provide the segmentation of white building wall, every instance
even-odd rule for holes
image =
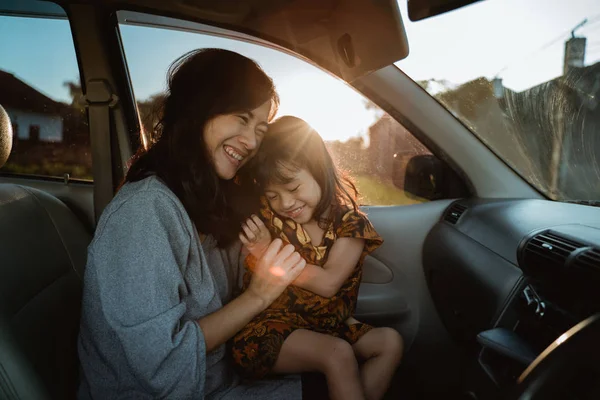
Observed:
[[[63,119],[58,115],[41,114],[12,109],[6,109],[7,112],[13,124],[17,124],[17,128],[18,132],[13,132],[13,134],[23,141],[29,139],[30,126],[35,125],[39,126],[39,137],[40,141],[51,142],[62,142],[63,138]]]

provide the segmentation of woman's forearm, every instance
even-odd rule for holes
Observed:
[[[291,245],[282,246],[281,239],[275,239],[271,243],[253,269],[253,276],[247,289],[239,296],[217,311],[204,317],[197,321],[204,334],[206,350],[210,352],[230,339],[257,315],[268,307],[298,276],[302,271],[306,263]]]
[[[211,351],[223,344],[230,339],[256,316],[265,309],[268,305],[260,298],[251,294],[251,292],[246,291],[220,309],[204,317],[197,321],[204,334],[205,343],[207,352]]]

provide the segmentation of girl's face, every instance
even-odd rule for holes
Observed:
[[[267,130],[268,118],[272,102],[268,101],[259,107],[251,111],[234,114],[219,115],[208,121],[204,131],[204,140],[207,151],[219,178],[227,180],[231,179],[236,175],[238,170],[253,157],[258,149]]]
[[[278,184],[270,183],[266,188],[265,195],[273,211],[282,216],[290,218],[300,224],[305,224],[311,221],[315,217],[314,212],[321,199],[321,189],[319,185],[312,175],[305,169],[296,170],[293,168],[287,168],[284,164],[282,167],[286,169],[285,174],[292,179],[286,184]]]

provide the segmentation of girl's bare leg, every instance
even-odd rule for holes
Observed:
[[[376,400],[380,399],[384,396],[401,361],[403,350],[403,341],[401,336],[398,332],[391,328],[374,328],[361,337],[353,346],[357,358],[364,363],[360,366],[360,373],[366,399],[371,400]]]
[[[328,386],[329,395],[332,400],[360,400],[365,399],[355,352],[350,344],[343,340],[335,337],[301,329],[293,332],[284,342],[273,370],[277,374],[285,374],[316,371],[325,374]]]

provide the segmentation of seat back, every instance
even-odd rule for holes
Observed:
[[[83,271],[86,260],[87,247],[91,239],[91,234],[64,203],[52,195],[26,186],[0,183],[0,397],[19,399],[64,399],[75,398],[78,379],[77,337],[80,315]],[[0,117],[0,125],[7,123]]]

